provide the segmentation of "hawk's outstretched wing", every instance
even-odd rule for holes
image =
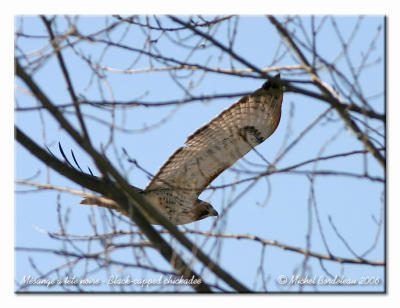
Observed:
[[[208,123],[189,136],[184,146],[175,151],[161,168],[144,191],[163,188],[172,188],[187,198],[197,198],[200,193],[222,172],[251,150],[255,146],[262,142],[274,132],[280,120],[283,93],[279,74],[268,81],[259,89],[252,94],[243,97],[229,108],[223,111]]]

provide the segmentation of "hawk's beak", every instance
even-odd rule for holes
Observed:
[[[219,216],[218,212],[215,210],[214,209],[211,213],[211,216]]]

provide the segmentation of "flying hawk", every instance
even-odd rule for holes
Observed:
[[[190,223],[211,216],[218,216],[217,212],[210,203],[197,199],[200,194],[219,174],[232,165],[254,147],[267,139],[276,129],[280,120],[283,95],[282,85],[279,74],[264,83],[263,86],[250,95],[243,96],[240,100],[227,109],[189,136],[184,146],[175,151],[164,164],[144,190],[135,188],[141,193],[164,215],[173,223],[177,225]],[[129,217],[128,213],[124,212],[118,204],[112,200],[104,197],[94,197],[86,196],[80,204],[94,204],[116,210]],[[151,223],[156,223],[152,217],[147,217]]]

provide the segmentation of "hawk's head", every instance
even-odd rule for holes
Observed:
[[[218,216],[218,212],[215,210],[211,204],[204,201],[198,199],[195,204],[194,207],[193,212],[194,220],[200,220],[210,216]]]

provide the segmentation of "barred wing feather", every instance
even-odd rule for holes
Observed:
[[[229,108],[223,111],[208,123],[189,136],[184,146],[175,151],[161,168],[146,188],[146,191],[163,188],[170,188],[178,191],[190,199],[195,198],[222,172],[242,157],[255,146],[262,142],[274,132],[280,120],[282,97],[282,91],[279,83],[277,87],[272,87],[270,80],[252,94],[243,97]],[[276,83],[280,80],[278,75],[271,80]]]

